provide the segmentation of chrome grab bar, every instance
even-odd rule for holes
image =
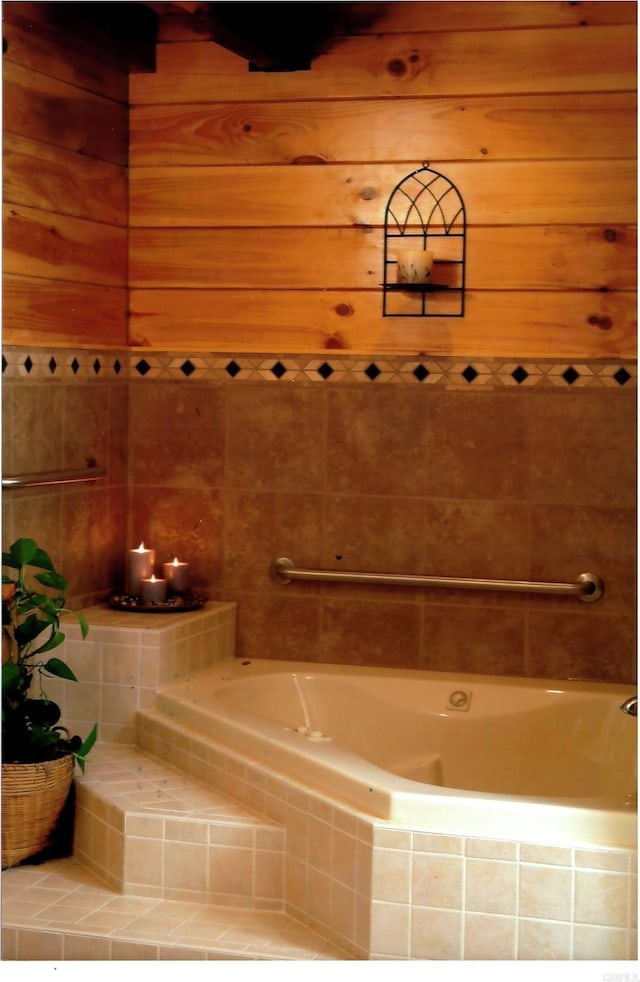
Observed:
[[[289,558],[279,558],[271,566],[271,576],[278,583],[287,584],[293,581],[337,582],[397,586],[427,587],[459,589],[487,590],[568,596],[574,596],[584,602],[594,602],[602,596],[605,586],[599,577],[591,573],[582,573],[574,583],[554,583],[511,580],[464,578],[343,571],[321,570],[298,568]]]
[[[2,478],[2,489],[8,489],[23,488],[48,485],[58,485],[76,483],[92,482],[106,475],[106,468],[91,464],[83,469],[29,474],[25,474]]]

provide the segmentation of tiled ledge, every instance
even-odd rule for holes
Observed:
[[[607,387],[615,390],[635,388],[637,381],[637,362],[626,360],[581,362],[552,359],[509,359],[384,356],[353,356],[331,353],[326,355],[238,353],[189,353],[130,350],[90,350],[18,348],[10,347],[3,351],[3,378],[12,380],[127,381],[173,380],[177,381],[239,384],[243,382],[288,383],[315,385],[332,385],[348,383],[435,386],[460,389],[549,387],[574,390]]]

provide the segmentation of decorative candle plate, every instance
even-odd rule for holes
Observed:
[[[207,602],[207,597],[203,595],[189,592],[184,594],[177,594],[169,598],[165,602],[146,603],[139,597],[126,594],[113,594],[109,599],[109,604],[112,608],[124,611],[142,613],[175,613],[198,610]]]

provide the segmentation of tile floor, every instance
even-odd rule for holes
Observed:
[[[345,960],[344,953],[283,913],[155,899],[119,894],[96,879],[72,858],[49,861],[39,866],[22,866],[2,872],[3,937],[2,960],[188,960],[199,959],[232,960]]]

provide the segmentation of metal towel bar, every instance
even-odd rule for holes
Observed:
[[[603,595],[604,586],[599,577],[591,573],[580,574],[574,583],[558,583],[430,576],[305,569],[296,567],[293,561],[287,558],[279,558],[272,563],[271,574],[276,583],[287,584],[295,580],[306,581],[333,582],[459,589],[486,590],[567,596],[574,596],[584,602],[595,602]]]
[[[24,488],[37,486],[92,482],[106,475],[106,468],[91,465],[83,469],[43,473],[25,474],[2,478],[2,489]]]

